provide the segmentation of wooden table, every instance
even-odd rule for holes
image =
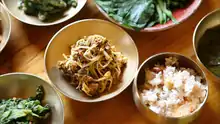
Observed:
[[[51,37],[61,28],[71,22],[82,19],[89,18],[98,18],[105,19],[93,4],[92,0],[88,0],[87,4],[79,14],[69,21],[56,26],[46,27],[37,27],[24,24],[13,18],[12,21],[12,32],[10,41],[4,50],[0,55],[0,73],[19,72],[25,72],[35,74],[42,77],[48,81],[44,69],[44,51]],[[146,122],[136,108],[133,101],[131,87],[129,87],[121,94],[113,99],[104,102],[96,103],[82,103],[74,101],[62,95],[65,107],[65,124],[146,124],[144,123],[151,124]],[[133,38],[139,50],[140,62],[142,62],[148,57],[156,53],[163,52],[177,52],[195,59],[192,44],[192,37],[195,26],[204,15],[220,6],[220,0],[204,0],[204,2],[196,13],[189,19],[182,24],[172,29],[166,31],[154,33],[141,33],[130,31],[128,31]],[[208,101],[200,117],[196,120],[195,124],[220,124],[220,83],[212,78],[209,74],[207,74],[209,81],[209,89],[210,89]]]

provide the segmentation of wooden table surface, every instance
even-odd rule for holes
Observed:
[[[19,72],[23,72],[35,74],[42,77],[48,81],[44,68],[44,51],[51,37],[62,27],[74,21],[89,18],[94,18],[105,19],[93,4],[92,0],[88,0],[87,4],[79,14],[72,19],[59,25],[48,27],[36,27],[25,24],[13,18],[12,21],[12,32],[10,40],[4,51],[0,55],[0,73]],[[131,86],[122,93],[118,96],[108,101],[97,103],[82,103],[69,99],[61,94],[65,107],[65,124],[151,124],[146,122],[135,106],[133,100]],[[154,33],[140,33],[131,31],[127,31],[133,38],[138,48],[140,57],[140,62],[142,62],[151,55],[161,52],[178,52],[194,59],[196,59],[193,51],[192,42],[192,37],[195,26],[204,15],[220,7],[220,0],[204,0],[201,6],[195,14],[183,23],[176,27],[166,31]],[[220,83],[212,78],[208,73],[207,75],[209,82],[209,98],[200,117],[196,120],[195,124],[220,124]]]

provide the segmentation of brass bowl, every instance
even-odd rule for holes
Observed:
[[[59,24],[63,22],[68,20],[73,17],[83,8],[87,1],[88,0],[78,0],[78,4],[76,8],[72,7],[71,7],[67,10],[61,16],[54,19],[50,21],[45,21],[45,22],[40,20],[35,16],[31,16],[26,14],[21,10],[18,8],[18,4],[20,0],[1,0],[2,2],[8,10],[11,15],[22,22],[25,23],[32,25],[39,26],[49,26]]]
[[[89,19],[87,20],[83,20],[72,23],[66,26],[56,33],[51,40],[46,49],[45,56],[45,68],[48,76],[54,86],[61,92],[65,95],[75,100],[83,102],[97,102],[106,100],[115,97],[128,87],[131,83],[134,77],[138,67],[139,60],[138,55],[138,51],[134,42],[130,36],[123,30],[119,27],[109,22],[101,20],[95,19]],[[57,68],[57,62],[64,59],[62,55],[63,53],[70,54],[70,46],[76,43],[76,41],[85,36],[93,35],[98,34],[103,36],[110,40],[112,45],[116,47],[117,51],[122,52],[122,54],[128,58],[128,62],[123,74],[122,78],[122,82],[119,83],[111,92],[104,94],[99,97],[95,98],[90,98],[77,90],[67,81],[63,77],[59,70]]]
[[[11,32],[11,21],[10,16],[6,10],[6,9],[3,4],[0,3],[0,8],[1,12],[0,10],[1,29],[1,33],[2,37],[1,35],[0,48],[0,52],[4,49],[9,40]]]
[[[33,96],[35,96],[37,86],[42,85],[45,91],[45,96],[43,102],[44,103],[49,104],[52,110],[51,114],[52,114],[50,119],[45,122],[47,124],[64,124],[64,109],[61,98],[60,97],[56,92],[53,87],[48,84],[47,82],[40,78],[34,75],[22,73],[12,73],[8,74],[2,75],[0,77],[0,99],[7,99],[15,97],[18,98],[27,98]]]
[[[206,67],[200,59],[198,53],[198,48],[200,41],[200,40],[206,31],[208,29],[218,26],[220,26],[220,9],[218,9],[216,10],[211,12],[201,19],[199,23],[197,25],[194,31],[193,38],[193,46],[196,57],[200,64],[210,73],[213,78],[214,76],[214,79],[220,80],[220,77],[217,76],[213,73],[207,68]]]
[[[195,120],[201,111],[208,97],[208,88],[207,89],[207,93],[206,97],[200,107],[192,113],[190,115],[182,117],[174,118],[176,117],[167,117],[157,114],[148,108],[143,102],[140,96],[140,92],[138,87],[145,82],[145,69],[151,67],[152,67],[157,63],[164,63],[165,58],[170,57],[176,57],[179,59],[180,67],[186,67],[191,68],[193,69],[205,79],[207,87],[209,86],[208,85],[206,77],[204,73],[196,63],[192,60],[191,59],[179,54],[175,53],[161,53],[152,56],[143,62],[138,71],[137,75],[134,80],[133,87],[133,97],[135,104],[140,112],[142,113],[145,118],[146,116],[146,120],[153,122],[155,124],[187,124]]]

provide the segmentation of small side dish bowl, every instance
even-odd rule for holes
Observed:
[[[87,20],[83,20],[72,23],[66,26],[56,33],[51,40],[46,49],[45,56],[45,68],[48,76],[54,86],[65,95],[75,100],[83,102],[98,102],[110,99],[118,95],[130,85],[134,77],[138,67],[139,61],[138,55],[138,51],[134,42],[130,36],[123,30],[119,27],[109,22],[103,20],[93,19],[89,19]],[[123,73],[122,77],[122,81],[107,93],[102,94],[102,95],[97,97],[91,98],[87,96],[78,90],[66,80],[64,78],[62,74],[57,67],[57,62],[64,59],[62,54],[66,54],[66,55],[70,54],[70,46],[76,43],[76,41],[86,36],[95,35],[95,34],[100,35],[107,38],[110,42],[110,44],[115,46],[117,51],[122,53],[125,57],[129,58],[128,59],[127,64]]]
[[[42,86],[43,86],[45,94],[43,101],[43,103],[48,104],[51,108],[51,114],[50,119],[46,120],[46,123],[49,124],[64,124],[64,109],[62,101],[60,97],[52,86],[48,85],[50,84],[48,83],[42,79],[34,75],[22,73],[8,73],[10,74],[1,75],[0,78],[0,99],[8,99],[16,97],[17,98],[28,98],[32,96],[35,96],[37,86],[41,85]]]
[[[178,23],[175,23],[170,20],[171,21],[169,21],[165,24],[158,24],[152,27],[147,27],[140,30],[140,32],[156,32],[166,30],[176,26],[186,20],[192,15],[194,14],[201,4],[202,2],[202,0],[191,0],[191,2],[187,7],[173,11],[173,15],[176,19]],[[96,6],[103,15],[108,19],[114,23],[123,27],[124,28],[131,30],[135,30],[131,28],[127,28],[129,27],[123,25],[119,22],[118,22],[109,16],[96,2]]]
[[[197,59],[201,65],[204,65],[202,66],[208,70],[208,71],[214,78],[219,79],[220,79],[220,77],[219,77],[213,73],[205,66],[204,62],[205,61],[200,58],[201,55],[199,55],[200,53],[198,51],[199,46],[202,42],[201,41],[203,40],[201,40],[204,35],[205,35],[206,31],[208,31],[210,29],[220,26],[220,9],[218,9],[216,10],[212,12],[211,12],[201,19],[194,31],[193,40],[193,45],[194,51],[196,55]],[[205,51],[208,53],[212,52],[206,49]],[[214,36],[217,38],[218,38],[219,35]],[[212,40],[207,40],[207,42],[209,42]],[[211,36],[209,37],[213,37],[213,38],[215,37]],[[213,41],[215,41],[214,39]],[[217,40],[216,42],[218,42]],[[211,43],[210,44],[211,46]]]
[[[0,8],[1,12],[0,13],[1,23],[1,27],[0,31],[1,29],[0,33],[1,31],[0,48],[0,52],[4,49],[9,40],[11,32],[11,19],[9,14],[6,10],[6,9],[3,4],[0,3]]]
[[[72,7],[71,7],[64,12],[63,15],[60,16],[50,21],[43,21],[39,20],[36,16],[32,16],[25,14],[23,10],[21,10],[18,8],[19,2],[21,0],[1,0],[2,2],[8,10],[11,15],[22,22],[28,24],[38,26],[49,26],[59,24],[63,22],[68,20],[73,17],[83,8],[87,1],[88,0],[77,0],[78,4],[76,8]]]
[[[134,80],[133,87],[133,97],[135,104],[140,112],[142,113],[145,118],[146,116],[146,120],[150,121],[155,124],[162,124],[160,123],[167,124],[187,124],[191,122],[196,119],[204,105],[205,104],[208,97],[208,87],[207,80],[204,73],[196,63],[192,60],[191,59],[179,54],[175,53],[161,53],[152,56],[143,62],[143,63],[140,67]],[[156,65],[154,64],[162,63],[160,64],[165,63],[165,58],[169,58],[167,57],[174,57],[178,59],[180,68],[181,67],[190,68],[192,69],[204,79],[205,87],[207,84],[207,91],[206,96],[204,100],[198,108],[193,112],[186,116],[178,117],[166,117],[168,116],[158,114],[152,111],[148,106],[144,104],[141,96],[140,87],[144,82],[145,84],[145,69],[154,67]]]

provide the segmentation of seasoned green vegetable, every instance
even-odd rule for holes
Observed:
[[[47,105],[43,106],[42,107],[41,102],[44,96],[44,91],[42,86],[38,86],[36,91],[36,95],[35,97],[31,97],[27,99],[14,98],[6,100],[0,100],[0,124],[37,124],[41,121],[39,120],[45,119],[47,118],[50,112],[50,107]]]
[[[146,27],[150,27],[155,25],[156,24],[161,23],[159,24],[164,24],[171,19],[174,23],[178,23],[174,17],[173,18],[172,12],[173,10],[184,7],[188,4],[190,0],[96,0],[96,3],[111,17],[118,22],[119,22],[123,25],[131,28],[138,29],[138,30]]]
[[[220,31],[220,27],[219,25],[217,26],[206,30],[202,37],[200,39],[198,46],[198,55],[203,64],[214,74],[219,77],[220,77],[220,44],[219,39]]]
[[[50,17],[55,15],[56,14],[64,12],[67,9],[72,6],[75,7],[77,6],[77,1],[75,0],[20,0],[19,3],[19,9],[23,10],[26,14],[31,15],[38,16],[39,19],[43,21],[45,21],[49,19]]]

